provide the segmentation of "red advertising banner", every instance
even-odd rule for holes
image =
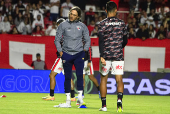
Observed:
[[[23,35],[0,35],[0,68],[4,68],[25,69],[32,69],[31,64],[33,60],[36,60],[36,53],[40,53],[41,55],[41,59],[45,61],[48,69],[52,69],[51,68],[57,56],[56,55],[56,48],[54,42],[55,37],[46,36],[42,37],[38,37]],[[155,39],[148,39],[144,41],[140,39],[129,39],[127,45],[124,50],[125,66],[125,71],[143,71],[156,72],[158,67],[159,68],[170,68],[170,44],[169,46],[170,40],[168,39],[161,40]],[[94,70],[98,70],[99,68],[99,55],[98,42],[98,38],[91,38],[92,51],[93,57],[93,62]]]

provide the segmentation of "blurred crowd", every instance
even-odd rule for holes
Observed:
[[[97,36],[98,26],[97,27],[98,22],[99,22],[107,17],[105,11],[105,5],[108,0],[53,0],[49,0],[45,2],[43,0],[39,0],[35,3],[28,0],[0,0],[0,34],[20,34],[24,35],[43,36],[55,36],[56,34],[57,22],[56,22],[58,18],[62,18],[67,19],[69,11],[74,5],[79,6],[82,10],[83,17],[82,21],[86,24],[89,30],[89,36]],[[170,11],[168,6],[169,2],[168,0],[119,0],[120,7],[129,7],[129,12],[126,20],[124,20],[127,24],[128,38],[140,38],[143,40],[150,38],[150,39],[155,38],[161,39],[170,38]],[[88,10],[84,8],[86,4],[90,4],[91,6],[96,5],[96,10],[94,10],[94,7],[89,7]],[[125,4],[125,6],[121,6],[121,4]]]

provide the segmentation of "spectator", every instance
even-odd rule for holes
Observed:
[[[44,21],[45,28],[48,28],[49,25],[52,25],[52,21],[50,21],[50,12],[48,10],[45,14]]]
[[[47,36],[55,36],[56,35],[56,31],[57,27],[56,21],[54,21],[53,20],[52,25],[48,26],[48,28],[47,28],[45,33],[46,33]]]
[[[100,20],[99,19],[98,13],[95,13],[94,18],[95,23],[96,23]],[[103,20],[103,17],[102,18]]]
[[[143,15],[141,19],[141,23],[143,24],[146,23],[148,19],[147,14],[144,10],[143,13]]]
[[[135,39],[136,37],[136,36],[135,32],[133,28],[130,28],[129,31],[128,35],[128,39],[132,38]]]
[[[166,17],[166,13],[163,6],[161,8],[161,12],[159,14],[159,18],[160,20],[158,22],[158,26],[160,26],[162,24]]]
[[[139,27],[137,25],[136,22],[136,18],[133,18],[132,21],[132,25],[134,30]]]
[[[95,13],[93,12],[93,8],[90,7],[88,12],[85,13],[85,19],[88,26],[93,19],[94,21],[94,17]]]
[[[35,36],[45,36],[44,31],[42,31],[42,26],[37,25],[33,30],[32,35]]]
[[[141,23],[141,13],[138,13],[136,17],[136,23],[137,27],[139,27],[139,23]]]
[[[31,25],[30,21],[28,17],[25,17],[24,20],[25,21],[20,23],[20,24],[17,28],[17,29],[19,32],[20,33],[24,35],[31,34],[32,28],[31,30]]]
[[[39,3],[40,9],[45,10],[46,10],[46,8],[43,4],[42,0],[39,0],[38,5]]]
[[[44,23],[41,19],[41,15],[37,15],[37,19],[33,21],[32,25],[32,29],[36,28],[34,27],[38,25],[42,27],[43,29],[44,27]]]
[[[135,11],[131,10],[128,16],[128,18],[129,18],[133,19],[134,17],[134,12]]]
[[[156,38],[161,39],[159,40],[165,39],[166,35],[166,30],[165,32],[164,27],[165,26],[161,25],[156,35]]]
[[[8,15],[8,20],[10,24],[10,31],[14,30],[13,29],[13,27],[15,27],[14,21],[11,15]]]
[[[40,14],[41,12],[42,16],[44,14],[44,10],[40,8],[40,6],[41,5],[37,4],[37,12],[38,10]]]
[[[152,0],[147,0],[147,2],[144,2],[142,6],[142,10],[144,10],[148,15],[150,13],[152,9],[155,9],[155,5],[153,1],[152,3]]]
[[[4,15],[3,17],[2,12],[0,12],[0,22],[3,22],[4,19]]]
[[[16,5],[14,12],[13,14],[12,12],[12,17],[15,18],[19,15],[19,9]]]
[[[0,6],[0,12],[2,12],[2,14],[6,13],[6,8],[4,2],[5,1],[1,1]]]
[[[37,53],[36,56],[37,60],[33,61],[31,65],[33,67],[34,67],[35,70],[46,70],[47,68],[46,63],[45,62],[41,60],[41,56],[40,53]]]
[[[149,15],[148,13],[148,17],[152,17],[151,16],[153,17],[154,21],[158,21],[159,17],[159,15],[155,13],[155,9],[152,9],[150,13]]]
[[[18,3],[18,5],[17,5],[19,9],[19,12],[22,14],[25,9],[25,7],[22,2],[22,0],[19,0]]]
[[[13,28],[9,34],[14,34],[12,35],[16,34],[20,34],[19,33],[16,27],[13,27]]]
[[[20,23],[24,21],[23,17],[21,13],[19,13],[17,17],[15,19],[14,23],[16,26],[17,27],[18,27]]]
[[[11,1],[13,0],[5,0],[5,5],[8,9],[9,6],[12,6]]]
[[[69,14],[69,10],[73,7],[75,6],[71,3],[71,0],[66,0],[66,2],[64,2],[61,6],[60,12],[60,16],[65,19],[68,19]]]
[[[151,15],[150,18],[149,16],[147,21],[148,25],[152,24],[154,27],[155,29],[156,25],[154,19]]]
[[[37,3],[37,6],[33,5],[33,11],[32,12],[34,21],[37,17],[37,15],[40,15],[41,17],[41,21],[45,21],[43,19],[43,15],[42,14],[44,13],[43,10],[39,9],[39,5]]]
[[[23,13],[24,18],[25,17],[28,17],[29,18],[29,22],[32,23],[33,21],[33,15],[31,9],[30,11],[30,6],[28,5],[27,4],[26,9]]]
[[[89,35],[91,35],[91,32],[94,30],[95,24],[94,20],[91,20],[90,25],[87,26],[87,27],[89,31]]]
[[[144,25],[140,26],[143,27],[137,31],[136,36],[138,38],[142,39],[143,41],[147,39],[148,37],[149,39],[149,34],[147,30],[146,30]]]
[[[133,28],[133,26],[131,22],[129,25],[128,23],[127,31],[130,31],[130,28]]]
[[[138,0],[129,0],[130,11],[133,10],[134,11],[136,7],[137,1]]]
[[[10,5],[7,10],[6,15],[9,16],[7,15],[12,15],[14,13],[11,5]]]
[[[51,5],[50,12],[50,20],[52,21],[53,20],[57,20],[59,16],[59,12],[60,0],[50,0],[50,7]]]
[[[155,38],[156,32],[154,29],[154,26],[151,24],[150,23],[149,30],[149,38],[151,39]]]
[[[168,28],[168,27],[170,24],[170,12],[168,12],[167,14],[166,12],[166,17],[164,23],[164,28]]]
[[[10,30],[10,22],[9,24],[8,19],[5,15],[4,20],[3,22],[0,22],[0,32],[3,34],[5,34],[9,32]]]
[[[149,27],[148,23],[144,23],[145,30],[149,31]]]
[[[91,33],[91,36],[96,36],[97,38],[98,33],[97,35],[98,31],[98,25],[95,25],[95,27]]]

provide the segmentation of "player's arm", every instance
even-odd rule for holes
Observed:
[[[84,41],[85,39],[84,51],[88,51],[91,43],[91,40],[89,35],[89,31],[86,25],[84,25],[83,29],[84,27],[83,33]]]
[[[62,56],[62,50],[60,41],[61,41],[63,33],[62,26],[62,24],[60,24],[57,29],[57,30],[54,42],[58,52],[59,52],[60,56]]]
[[[98,28],[100,28],[98,30],[99,44],[100,60],[103,65],[106,65],[105,59],[103,57],[103,50],[104,40],[103,36],[104,37],[102,30],[103,31],[100,26],[100,24]]]
[[[122,47],[124,48],[128,42],[127,35],[127,29],[126,25],[124,25],[123,34],[123,40]]]

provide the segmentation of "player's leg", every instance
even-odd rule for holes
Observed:
[[[95,85],[99,93],[99,97],[100,99],[100,94],[99,85],[97,80],[94,76],[94,74],[93,65],[91,61],[91,65],[89,69],[88,75],[90,80],[93,81],[93,82]]]
[[[111,61],[106,61],[106,65],[105,66],[101,64],[101,61],[100,64],[100,71],[101,77],[100,88],[100,92],[102,104],[102,108],[100,108],[100,111],[107,111],[106,105],[106,101],[107,87],[107,82],[109,70],[111,65]]]
[[[50,95],[49,95],[45,97],[43,97],[43,100],[53,100],[51,101],[55,100],[54,95],[54,91],[56,83],[55,76],[62,71],[63,67],[62,66],[62,59],[61,58],[57,58],[53,66],[52,67],[49,77],[50,77]]]
[[[82,52],[81,52],[77,54],[76,54],[74,62],[74,65],[76,70],[77,82],[78,96],[78,100],[80,103],[78,104],[82,105],[83,103],[82,92],[83,94],[83,71],[84,65],[84,61],[83,57],[84,59],[84,54],[85,54],[83,50]]]
[[[124,66],[124,61],[116,61],[112,62],[112,68],[113,66],[112,71],[113,69],[112,74],[116,76],[115,77],[117,85],[117,110],[118,112],[122,112],[123,111],[122,102],[124,88],[123,77],[122,79],[124,72],[123,70]]]
[[[70,94],[71,90],[71,83],[72,69],[73,63],[72,58],[73,56],[68,54],[64,52],[63,51],[63,55],[62,58],[64,62],[63,63],[64,72],[65,76],[65,80],[64,85],[66,96],[66,104],[69,105],[71,104]]]
[[[76,101],[74,88],[74,83],[72,79],[71,80],[71,101]]]

